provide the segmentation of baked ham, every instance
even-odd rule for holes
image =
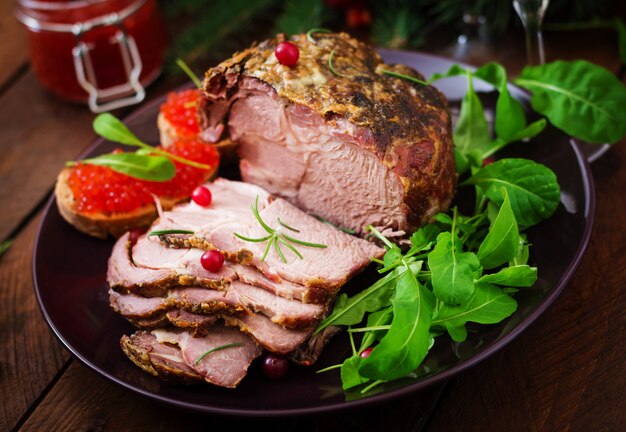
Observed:
[[[455,176],[450,121],[446,99],[437,89],[385,74],[389,71],[424,80],[420,74],[405,66],[384,64],[373,48],[343,34],[316,33],[312,42],[303,34],[293,36],[290,40],[299,47],[299,62],[293,67],[281,66],[274,53],[275,45],[287,39],[281,34],[237,54],[206,72],[199,108],[201,133],[204,140],[213,143],[227,139],[237,142],[242,177],[245,182],[257,184],[271,193],[285,198],[303,210],[316,214],[340,226],[350,228],[362,234],[370,223],[389,236],[402,236],[428,221],[438,212],[447,208],[453,195]],[[334,50],[334,73],[329,67],[329,57]]]

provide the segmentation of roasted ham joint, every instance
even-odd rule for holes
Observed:
[[[343,34],[322,34],[312,42],[303,35],[294,35],[291,40],[299,49],[300,60],[292,67],[279,63],[273,51],[285,38],[279,35],[238,54],[207,72],[198,107],[201,135],[208,144],[229,140],[236,144],[243,183],[220,178],[204,185],[213,197],[208,207],[191,201],[163,212],[143,236],[124,235],[116,242],[107,268],[110,306],[140,330],[121,339],[122,350],[140,369],[166,380],[181,383],[206,382],[233,389],[244,378],[251,363],[264,352],[286,357],[299,365],[313,365],[326,341],[338,330],[332,326],[313,334],[320,321],[331,311],[336,294],[347,281],[384,253],[384,249],[364,238],[369,224],[399,241],[450,204],[455,182],[449,115],[445,98],[435,89],[380,72],[385,69],[423,79],[408,67],[384,65],[374,49]],[[207,253],[216,253],[222,261],[208,267],[203,263]],[[329,70],[329,56],[334,52],[335,70]],[[351,229],[352,236],[336,226]]]

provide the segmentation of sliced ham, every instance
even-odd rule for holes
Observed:
[[[197,372],[186,364],[179,348],[173,346],[158,342],[156,337],[151,333],[143,331],[139,331],[129,336],[123,335],[120,341],[122,350],[130,360],[146,372],[171,382],[189,384],[203,381],[203,377]]]
[[[235,388],[247,372],[249,366],[253,360],[261,354],[262,350],[251,338],[236,329],[216,323],[206,337],[194,337],[190,332],[177,330],[157,330],[151,331],[158,343],[177,345],[180,349],[185,364],[203,377],[205,381],[222,387]],[[238,345],[214,351],[198,361],[207,351],[232,344]]]
[[[218,249],[230,259],[237,260],[243,264],[250,264],[256,267],[269,278],[276,281],[285,280],[308,287],[314,287],[328,292],[331,297],[345,281],[368,264],[371,258],[382,256],[384,250],[367,241],[347,234],[303,212],[293,205],[282,199],[272,197],[260,199],[258,207],[261,218],[272,228],[282,230],[285,234],[305,242],[323,244],[327,248],[317,248],[293,244],[302,256],[302,260],[285,245],[280,245],[287,262],[283,262],[275,250],[271,249],[266,258],[262,260],[267,242],[258,243],[245,241],[237,237],[235,233],[252,238],[260,238],[269,235],[254,217],[250,209],[257,199],[251,193],[247,197],[248,201],[243,206],[246,210],[227,220],[220,217],[220,223],[204,223],[216,209],[209,208],[205,210],[194,204],[184,204],[165,214],[152,230],[173,229],[181,229],[193,231],[193,235],[186,236],[182,245],[188,244],[201,249]],[[225,187],[241,188],[241,183],[218,178],[214,183],[205,185],[215,194],[219,192],[212,190],[217,183],[222,193]],[[162,236],[164,241],[170,241],[174,245],[181,245],[180,236]],[[297,229],[299,233],[280,226],[279,219],[285,224]],[[199,216],[204,210],[208,213],[206,219]],[[259,188],[254,186],[250,186],[256,192]],[[189,214],[196,215],[190,219]]]
[[[258,312],[266,316],[276,323],[289,328],[306,328],[319,321],[323,316],[326,310],[325,306],[314,304],[307,304],[294,300],[289,300],[275,296],[262,289],[238,282],[233,282],[226,291],[219,291],[197,287],[181,287],[168,290],[166,296],[148,298],[136,295],[120,293],[113,290],[109,290],[110,304],[113,309],[124,316],[131,319],[142,319],[154,317],[174,308],[178,308],[195,313],[212,314],[216,313],[229,314]]]
[[[251,362],[261,354],[261,348],[251,339],[240,331],[216,323],[209,334],[204,337],[194,337],[189,331],[175,330],[155,330],[150,333],[141,331],[129,336],[124,335],[120,342],[123,351],[134,363],[145,371],[168,381],[179,383],[191,383],[205,381],[225,388],[235,388],[245,375]],[[237,345],[217,350],[207,355],[198,362],[201,356],[210,350],[232,344]]]

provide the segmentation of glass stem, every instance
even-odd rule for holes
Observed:
[[[540,65],[545,63],[545,57],[542,34],[541,27],[535,24],[531,25],[527,23],[526,34],[527,60],[528,65]]]
[[[542,33],[542,24],[545,11],[548,5],[548,0],[513,0],[513,5],[523,24],[526,36],[527,59],[528,65],[537,65],[545,63],[545,57]]]

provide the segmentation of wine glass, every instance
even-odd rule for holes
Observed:
[[[528,65],[539,65],[545,63],[545,58],[542,33],[542,25],[545,12],[548,6],[549,0],[513,0],[513,5],[524,26],[526,37],[527,61]]]

